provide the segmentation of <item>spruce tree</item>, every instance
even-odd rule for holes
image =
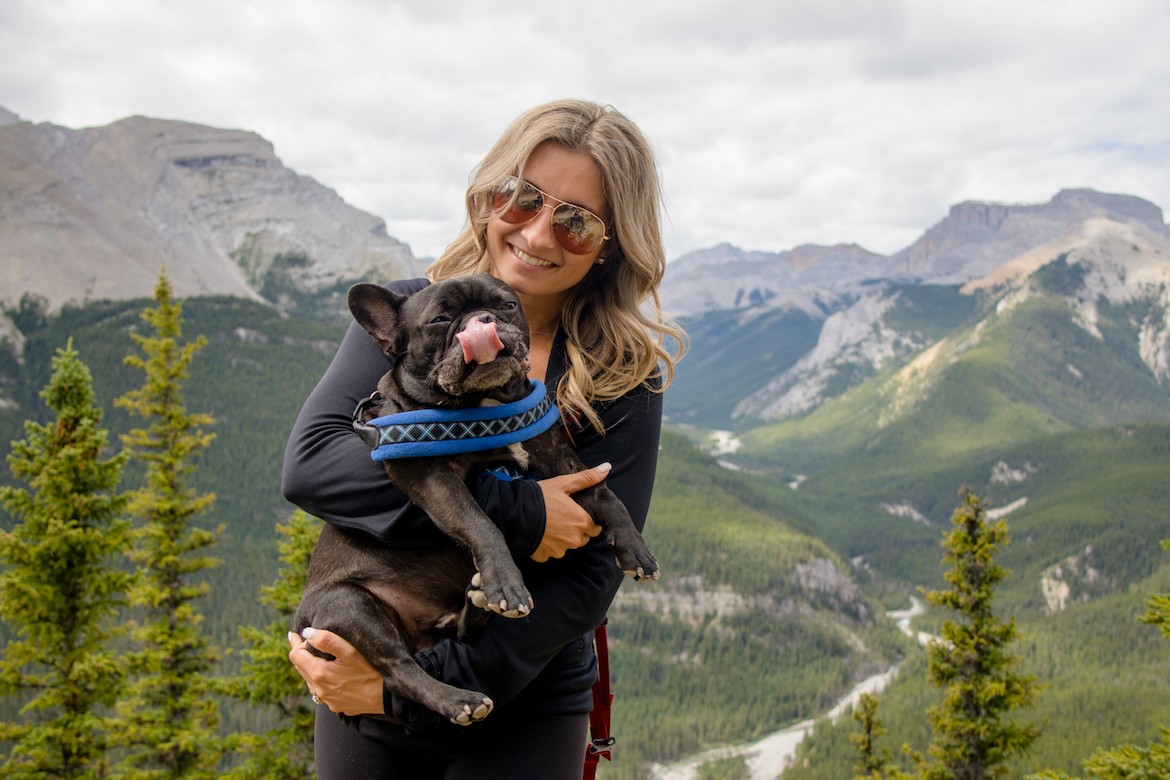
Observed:
[[[1010,717],[1015,710],[1030,706],[1038,687],[1034,677],[1014,672],[1018,659],[1005,650],[1017,634],[1014,620],[1002,621],[993,614],[994,588],[1008,573],[994,562],[995,554],[1009,543],[1005,521],[988,522],[984,505],[977,496],[964,489],[962,505],[952,514],[952,529],[944,539],[945,561],[953,566],[944,576],[950,588],[926,593],[929,603],[958,612],[961,621],[944,620],[940,641],[929,646],[929,673],[932,681],[946,692],[943,703],[929,712],[933,735],[929,751],[935,761],[920,766],[926,780],[984,780],[1006,776],[1006,761],[1027,751],[1040,732],[1037,726],[1019,724]]]
[[[850,734],[850,740],[860,755],[855,765],[855,780],[881,780],[886,775],[886,768],[892,758],[888,749],[878,750],[876,746],[876,740],[887,731],[877,716],[878,698],[868,693],[863,693],[859,698],[858,705],[852,715],[852,719],[859,724],[861,731]]]
[[[208,415],[187,412],[182,390],[193,355],[207,343],[203,337],[182,344],[181,304],[173,300],[168,279],[162,273],[156,286],[155,307],[144,310],[141,318],[154,329],[150,335],[131,333],[142,354],[130,354],[124,362],[144,371],[144,384],[115,402],[146,421],[146,427],[134,429],[122,439],[126,448],[145,464],[145,483],[134,495],[129,509],[138,520],[131,559],[137,566],[137,580],[130,592],[132,604],[141,611],[141,621],[133,630],[135,648],[128,658],[135,675],[117,709],[123,720],[123,742],[129,752],[118,768],[122,776],[137,778],[212,778],[224,749],[216,736],[219,715],[211,673],[220,654],[204,633],[198,602],[210,589],[198,575],[220,562],[206,554],[221,532],[194,526],[193,519],[212,505],[214,494],[200,493],[191,485],[194,459],[215,437],[202,429],[213,421]]]
[[[279,617],[264,629],[243,625],[239,632],[244,643],[242,673],[228,683],[227,692],[233,697],[267,709],[276,716],[276,725],[264,735],[243,735],[239,747],[246,759],[227,776],[236,780],[306,780],[315,777],[313,765],[313,723],[315,707],[310,704],[305,683],[288,660],[287,633],[303,592],[310,555],[321,530],[320,522],[298,509],[294,511],[286,523],[276,525],[276,531],[283,537],[278,543],[281,567],[273,584],[262,589],[260,601],[275,610]]]
[[[0,656],[0,696],[17,695],[23,703],[20,723],[0,723],[0,743],[9,742],[9,755],[0,758],[0,778],[102,778],[108,776],[109,712],[123,680],[123,665],[110,646],[121,631],[113,622],[123,601],[128,577],[118,566],[127,546],[129,523],[124,517],[126,495],[116,492],[126,460],[124,453],[102,459],[109,438],[93,393],[91,375],[70,343],[54,357],[52,378],[40,395],[57,418],[47,425],[25,422],[26,439],[14,442],[8,460],[13,476],[30,488],[0,487],[0,499],[17,522],[10,532],[0,532],[0,616],[15,634]]]

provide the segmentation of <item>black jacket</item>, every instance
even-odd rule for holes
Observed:
[[[534,600],[534,609],[527,618],[514,619],[492,616],[484,633],[471,645],[448,639],[415,655],[429,674],[450,684],[487,693],[498,707],[521,707],[536,713],[565,714],[589,711],[596,667],[591,630],[601,622],[623,577],[609,548],[601,538],[556,560],[538,565],[529,558],[543,536],[545,507],[537,484],[528,480],[503,481],[485,473],[472,485],[478,502],[506,536]],[[352,431],[351,416],[358,401],[372,392],[390,364],[365,331],[352,324],[329,368],[305,403],[295,423],[285,453],[282,490],[286,498],[309,513],[335,524],[365,531],[388,545],[405,548],[444,544],[444,536],[423,512],[391,486],[381,465],[371,460],[369,447]],[[597,408],[608,431],[603,438],[590,428],[573,436],[579,454],[589,467],[608,461],[614,466],[606,482],[626,506],[640,530],[644,525],[654,480],[661,423],[661,394],[642,388]],[[387,693],[385,711],[416,727],[432,719],[421,706]],[[552,393],[564,370],[565,348],[559,336],[550,358],[545,381]],[[388,288],[408,295],[427,285],[425,278],[389,284]]]

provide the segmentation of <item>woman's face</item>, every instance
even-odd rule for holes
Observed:
[[[544,307],[563,304],[569,290],[581,281],[606,247],[605,243],[588,254],[573,254],[560,245],[553,234],[551,224],[552,208],[543,208],[530,222],[511,225],[493,214],[487,227],[486,246],[491,274],[511,285],[525,302],[525,308],[537,303]],[[556,199],[588,209],[608,224],[611,215],[605,197],[600,170],[588,155],[567,150],[550,141],[537,146],[520,173],[523,179]]]

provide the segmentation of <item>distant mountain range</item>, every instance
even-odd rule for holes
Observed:
[[[1092,332],[1102,305],[1146,305],[1149,309],[1130,346],[1159,383],[1170,384],[1170,237],[1160,207],[1135,197],[1079,189],[1062,191],[1046,204],[1017,206],[970,202],[959,204],[911,246],[886,258],[851,245],[801,247],[784,253],[745,252],[726,244],[684,256],[670,264],[662,295],[671,312],[685,321],[695,349],[682,366],[679,387],[671,410],[676,420],[712,427],[744,427],[806,414],[855,385],[933,345],[973,313],[979,301],[1015,293],[1004,305],[1029,294],[1035,275],[1063,263],[1077,279],[1061,292],[1070,305],[1069,316]],[[928,291],[946,289],[956,292],[932,311],[925,307]],[[735,383],[722,382],[720,400],[713,401],[708,386],[714,377],[737,376]]]
[[[213,128],[182,122],[133,117],[102,127],[73,130],[46,123],[31,124],[0,107],[0,302],[10,306],[26,292],[44,297],[53,311],[66,302],[150,296],[160,268],[164,266],[178,296],[226,295],[278,303],[289,294],[315,294],[360,279],[414,275],[421,266],[407,246],[387,235],[384,222],[345,203],[334,191],[283,166],[270,143],[253,133]]]
[[[1158,383],[1170,382],[1170,318],[1167,314],[1170,238],[1160,207],[1136,197],[1069,188],[1039,206],[963,202],[909,247],[886,257],[854,245],[802,246],[780,253],[752,252],[725,243],[671,261],[661,294],[670,314],[685,321],[694,344],[667,407],[672,420],[704,426],[745,428],[804,415],[859,383],[933,345],[970,313],[980,296],[1027,289],[1029,278],[1059,259],[1076,271],[1081,282],[1067,292],[1074,317],[1091,330],[1101,303],[1147,301],[1152,308],[1131,344]],[[51,311],[68,302],[150,296],[159,268],[165,266],[178,295],[236,295],[290,310],[345,312],[338,298],[354,280],[415,275],[424,267],[404,244],[386,234],[384,221],[347,205],[334,191],[283,166],[268,142],[253,133],[140,117],[82,130],[20,121],[11,111],[0,111],[0,306],[13,307],[26,292],[45,298]],[[927,291],[944,288],[959,292],[932,311],[924,309]]]
[[[764,254],[721,244],[669,263],[662,298],[691,334],[692,348],[666,398],[668,421],[648,535],[669,575],[652,589],[624,589],[614,608],[616,667],[626,733],[650,723],[633,755],[658,760],[811,715],[848,685],[912,649],[879,614],[940,579],[938,542],[962,484],[989,499],[996,517],[1010,516],[1013,538],[1002,604],[1036,642],[1027,659],[1046,671],[1045,718],[1071,718],[1091,732],[1053,728],[1046,760],[1073,760],[1083,746],[1127,738],[1170,719],[1165,670],[1132,619],[1146,593],[1168,589],[1170,567],[1156,541],[1166,536],[1170,457],[1170,236],[1160,207],[1132,196],[1069,188],[1042,204],[960,203],[909,247],[886,257],[846,243]],[[83,131],[29,123],[0,108],[0,346],[0,441],[16,439],[24,420],[39,414],[52,351],[73,336],[107,403],[135,381],[123,365],[137,304],[97,302],[150,297],[161,265],[187,303],[188,335],[207,333],[210,345],[191,378],[191,407],[215,415],[219,437],[204,469],[219,495],[215,519],[227,521],[225,609],[211,612],[218,637],[257,619],[254,594],[274,566],[271,524],[288,510],[277,489],[285,430],[340,338],[341,297],[352,281],[416,275],[422,266],[377,218],[346,205],[332,190],[283,166],[267,142],[251,133],[138,117]],[[44,299],[49,316],[19,306],[26,292]],[[707,707],[678,708],[679,690],[705,699]],[[682,433],[717,451],[718,462],[683,441]],[[920,725],[921,705],[907,716]]]

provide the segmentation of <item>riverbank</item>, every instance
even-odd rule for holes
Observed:
[[[797,748],[818,721],[826,716],[835,722],[845,713],[856,706],[862,694],[877,694],[896,677],[899,666],[893,666],[885,672],[861,681],[840,698],[828,712],[818,718],[805,720],[753,741],[710,749],[667,765],[652,765],[649,780],[696,780],[699,767],[711,761],[737,757],[744,757],[752,780],[775,780],[794,760]],[[928,634],[912,631],[910,624],[913,618],[925,612],[925,605],[920,599],[912,597],[909,609],[887,612],[888,616],[895,621],[901,631],[923,645],[931,638]]]

